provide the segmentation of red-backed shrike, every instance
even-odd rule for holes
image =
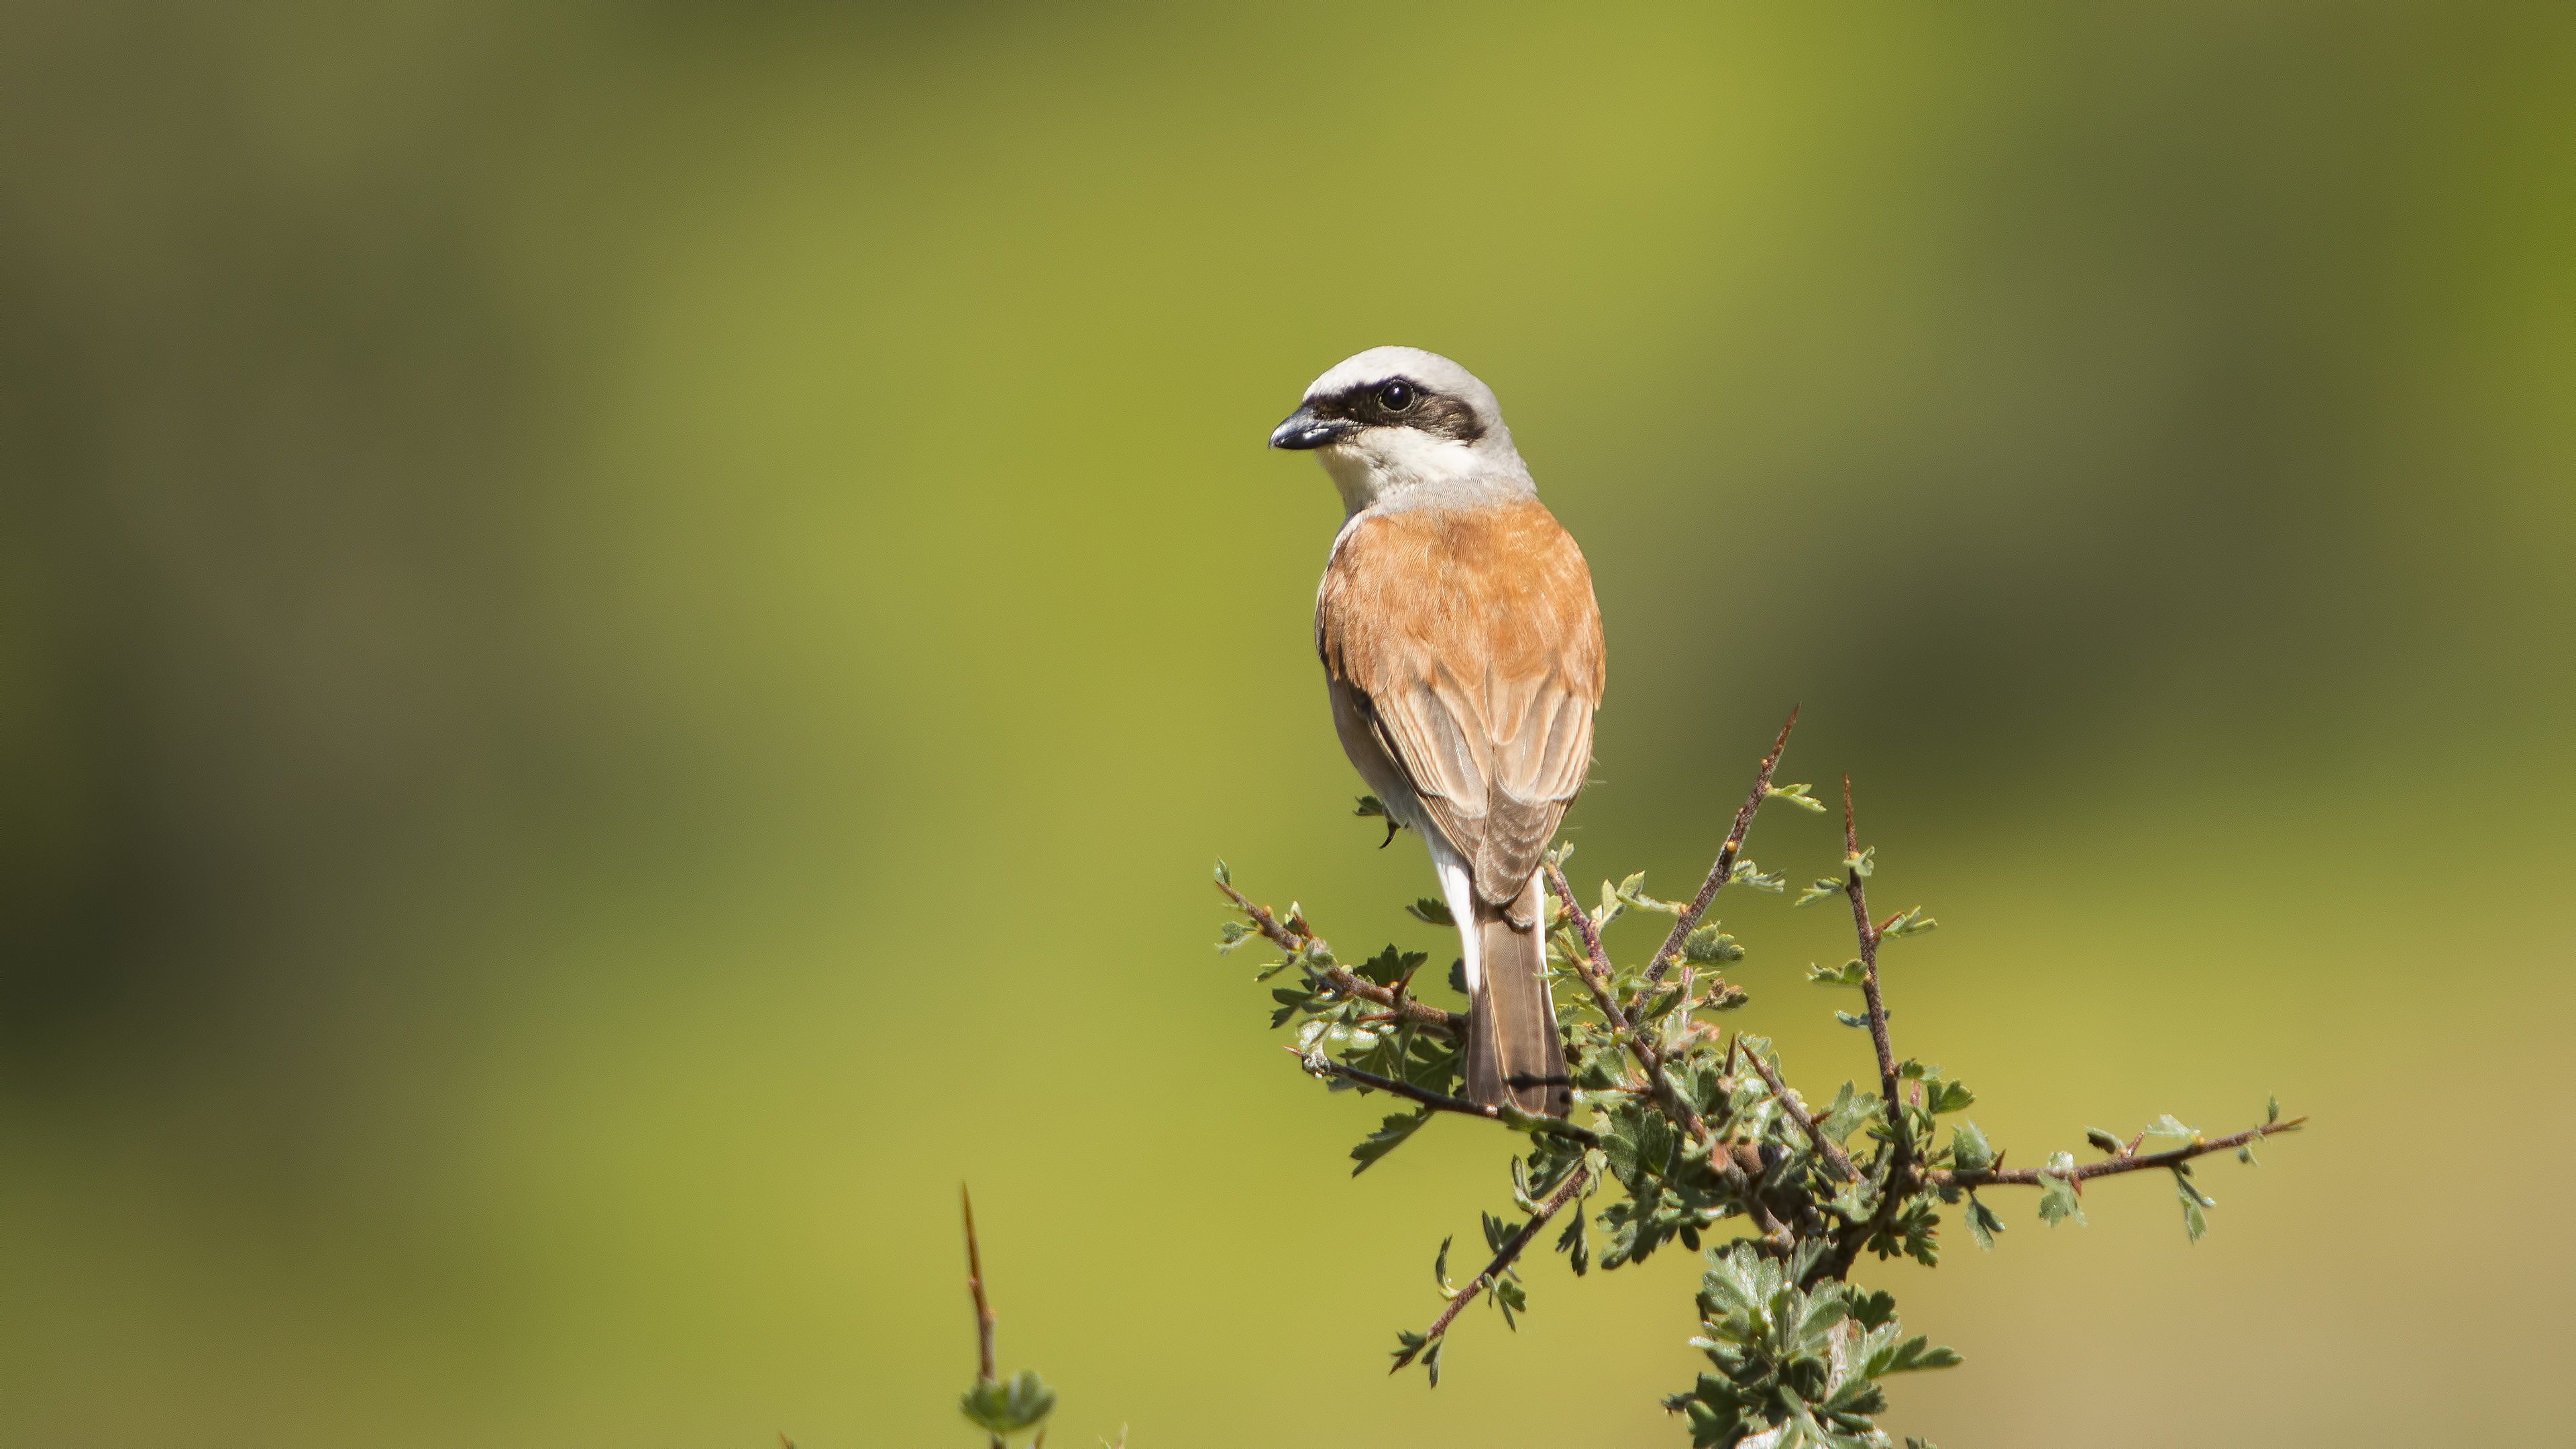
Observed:
[[[1576,544],[1541,503],[1491,390],[1455,362],[1417,348],[1378,347],[1349,358],[1317,379],[1269,440],[1272,447],[1315,451],[1347,508],[1319,589],[1315,634],[1341,745],[1393,819],[1423,836],[1460,935],[1470,1001],[1464,1078],[1471,1101],[1564,1117],[1571,1093],[1545,974],[1539,859],[1588,774],[1593,715],[1605,687],[1604,639],[1587,566]]]

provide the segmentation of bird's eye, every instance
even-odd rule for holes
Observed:
[[[1409,410],[1419,401],[1419,391],[1414,385],[1399,378],[1384,384],[1378,391],[1378,401],[1388,412],[1400,414]]]

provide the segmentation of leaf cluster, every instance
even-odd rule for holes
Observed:
[[[1879,1380],[1897,1373],[1948,1367],[1961,1361],[1955,1351],[1903,1334],[1892,1295],[1827,1280],[1805,1288],[1826,1245],[1809,1239],[1785,1260],[1762,1253],[1754,1242],[1740,1239],[1710,1251],[1698,1298],[1703,1333],[1690,1342],[1707,1356],[1715,1371],[1701,1373],[1692,1389],[1666,1398],[1664,1407],[1687,1418],[1695,1449],[1735,1445],[1755,1434],[1777,1429],[1774,1446],[1828,1446],[1832,1449],[1872,1449],[1886,1442],[1874,1429],[1873,1418],[1887,1406]]]
[[[1023,1370],[1007,1379],[981,1379],[961,1396],[960,1407],[967,1418],[993,1435],[1004,1438],[1036,1427],[1054,1410],[1057,1396],[1034,1370]]]

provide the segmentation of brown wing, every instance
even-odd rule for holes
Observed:
[[[1535,499],[1518,503],[1457,510],[1419,509],[1360,518],[1339,542],[1319,593],[1316,642],[1330,679],[1348,690],[1435,823],[1473,866],[1478,893],[1497,906],[1516,898],[1589,770],[1592,715],[1603,693],[1603,637],[1587,566],[1571,537]]]

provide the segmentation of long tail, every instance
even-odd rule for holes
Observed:
[[[1476,900],[1474,923],[1461,926],[1478,932],[1480,974],[1471,995],[1466,1060],[1466,1095],[1480,1105],[1502,1105],[1507,1099],[1526,1112],[1564,1118],[1570,1110],[1570,1084],[1549,990],[1542,973],[1544,964],[1540,886],[1535,874],[1507,913]],[[1515,926],[1514,917],[1529,924]]]

